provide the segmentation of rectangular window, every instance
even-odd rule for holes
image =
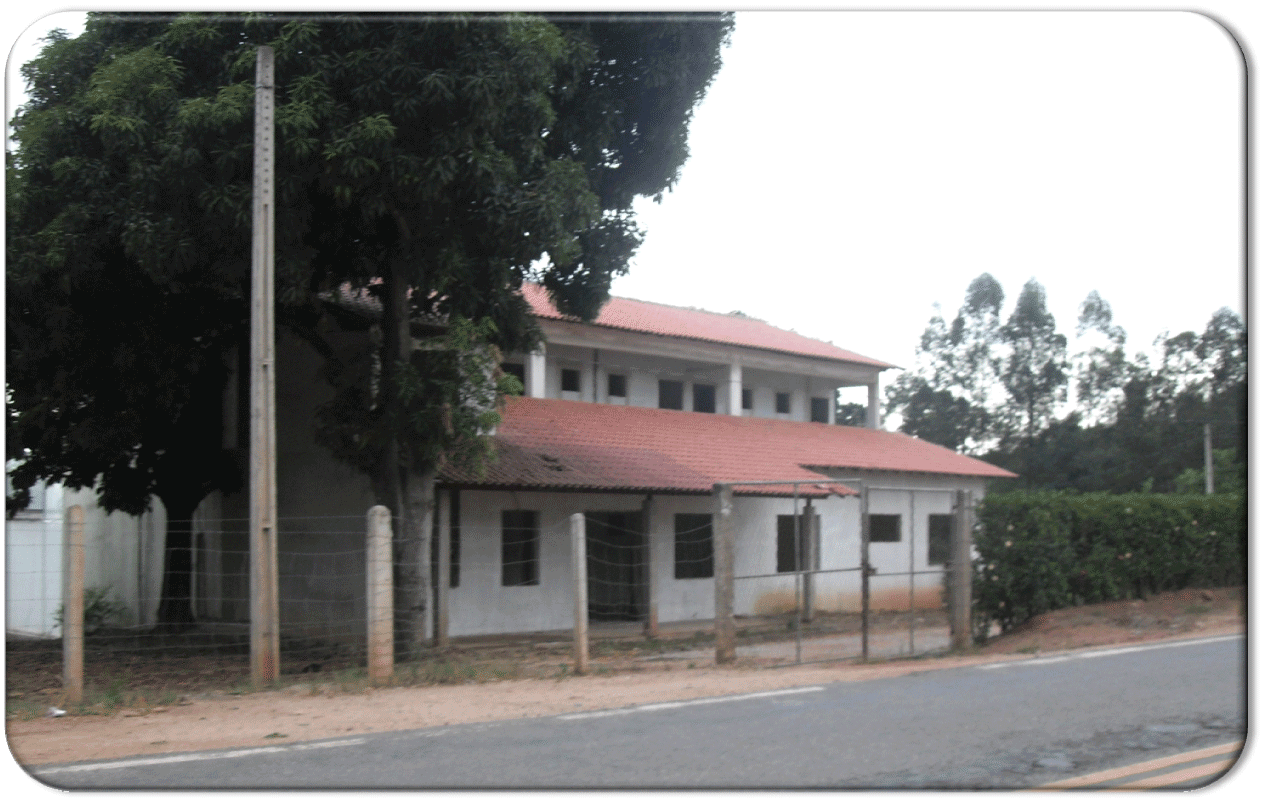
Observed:
[[[627,393],[626,388],[626,376],[617,374],[609,374],[607,380],[608,389],[607,392],[609,397],[626,397]]]
[[[679,381],[669,380],[659,380],[659,402],[658,407],[662,409],[683,410],[683,383]]]
[[[751,388],[742,388],[741,395],[741,406],[743,410],[753,410],[753,393]]]
[[[811,533],[808,517],[800,514],[800,539],[797,551],[795,537],[795,517],[790,515],[777,515],[777,550],[776,571],[782,573],[809,569],[809,540]],[[813,516],[814,522],[819,522],[820,516]]]
[[[829,414],[828,399],[821,397],[812,397],[811,402],[810,419],[812,422],[829,423]]]
[[[870,542],[901,542],[901,515],[870,514]]]
[[[674,519],[675,527],[675,578],[680,579],[705,578],[713,577],[712,514],[676,514]]]
[[[696,412],[715,413],[715,385],[693,384],[693,410]]]
[[[945,514],[933,514],[928,517],[928,554],[927,561],[929,565],[943,565],[948,563],[951,552],[951,544],[953,516]]]
[[[526,510],[504,510],[502,514],[502,586],[522,586],[539,585],[539,540],[538,515],[536,511]]]
[[[790,399],[791,397],[789,392],[778,392],[776,395],[776,404],[775,409],[777,414],[790,414]]]
[[[580,388],[580,373],[578,369],[563,368],[561,371],[561,390],[565,392],[579,392]]]

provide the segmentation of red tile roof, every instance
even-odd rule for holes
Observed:
[[[735,314],[724,314],[613,297],[604,306],[593,324],[622,330],[734,345],[859,364],[884,369],[896,366],[857,354],[827,343],[772,326],[760,320]],[[544,288],[536,284],[526,283],[521,290],[537,317],[559,320],[573,320],[559,313]]]
[[[514,489],[698,493],[709,493],[715,483],[761,480],[818,481],[829,479],[816,469],[910,472],[986,478],[1014,477],[1010,472],[930,443],[897,433],[846,426],[547,399],[516,397],[508,399],[503,422],[494,438],[498,459],[480,479],[448,468],[440,478],[449,484]],[[789,495],[789,486],[736,488],[736,492]],[[811,490],[801,485],[802,496]]]

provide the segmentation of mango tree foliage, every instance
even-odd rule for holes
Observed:
[[[32,97],[12,121],[17,148],[8,163],[8,454],[26,461],[14,480],[23,489],[38,477],[97,488],[109,509],[140,511],[156,493],[173,516],[186,517],[209,489],[232,487],[240,471],[227,471],[215,412],[231,355],[244,342],[248,294],[256,48],[271,45],[276,56],[276,238],[278,322],[322,353],[336,393],[313,435],[372,478],[377,499],[403,514],[402,541],[425,589],[424,480],[454,454],[478,458],[481,435],[495,422],[495,401],[509,386],[494,373],[498,351],[531,349],[540,338],[517,288],[525,278],[542,282],[563,312],[590,319],[641,240],[631,202],[670,190],[687,156],[688,121],[718,69],[733,21],[731,15],[92,15],[80,37],[55,36],[24,72]],[[340,313],[332,301],[359,293],[374,299],[382,313],[369,329],[365,354],[347,356],[327,339]],[[186,608],[169,616],[188,619],[188,570],[176,567]],[[187,553],[187,535],[172,528],[169,554]]]

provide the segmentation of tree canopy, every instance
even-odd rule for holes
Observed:
[[[887,412],[901,415],[900,430],[960,451],[973,453],[1022,475],[1013,484],[1035,488],[1116,491],[1186,491],[1203,487],[1204,425],[1211,427],[1217,490],[1242,488],[1246,477],[1246,332],[1241,318],[1225,307],[1213,313],[1203,332],[1160,333],[1150,354],[1125,355],[1126,332],[1113,322],[1111,306],[1095,290],[1080,305],[1074,354],[1045,304],[1043,288],[1034,280],[1025,285],[1009,317],[1001,324],[1002,288],[986,273],[971,283],[959,314],[947,325],[939,314],[933,316],[919,342],[916,368],[899,376],[887,391]]]
[[[430,472],[449,454],[474,452],[506,385],[488,378],[497,350],[532,348],[540,338],[518,289],[525,278],[543,283],[563,313],[593,317],[640,241],[631,202],[670,191],[688,154],[688,123],[716,72],[732,26],[732,15],[447,14],[443,15],[97,14],[74,39],[55,34],[37,59],[22,68],[31,96],[12,121],[17,148],[8,161],[8,454],[25,462],[14,477],[19,493],[38,477],[82,487],[97,482],[103,506],[136,512],[151,498],[230,487],[240,474],[223,456],[219,434],[195,430],[213,418],[231,353],[244,339],[249,284],[255,53],[260,44],[274,48],[276,68],[276,244],[278,323],[305,338],[324,355],[339,398],[321,414],[319,437],[340,457],[372,475],[378,499],[400,510],[413,476]],[[348,359],[327,343],[331,298],[350,290],[379,298],[383,316],[367,359]],[[413,349],[417,321],[440,322],[441,348]]]

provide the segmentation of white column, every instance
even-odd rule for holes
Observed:
[[[874,380],[868,386],[867,427],[873,429],[880,429],[879,382],[876,376]]]
[[[525,391],[527,396],[534,398],[546,398],[546,360],[545,347],[542,343],[540,350],[529,354],[525,365]]]
[[[729,378],[728,411],[730,415],[739,416],[743,415],[742,406],[742,367],[740,363],[734,362],[729,365]]]

